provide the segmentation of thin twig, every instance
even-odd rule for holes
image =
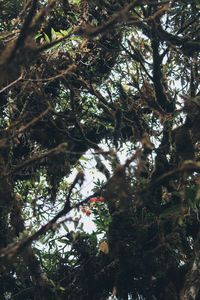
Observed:
[[[22,125],[19,129],[18,131],[17,129],[16,135],[20,134],[28,129],[34,125],[41,120],[44,116],[48,114],[52,109],[53,108],[49,107],[47,109],[38,116],[33,119],[25,125]]]
[[[84,178],[84,174],[83,172],[79,172],[75,178],[69,189],[68,195],[67,195],[64,207],[64,210],[68,210],[66,209],[70,208],[70,199],[72,192],[74,188],[77,183],[81,183],[79,184],[82,185]]]
[[[0,95],[2,93],[14,85],[18,82],[23,79],[23,71],[20,76],[15,80],[11,82],[11,83],[4,87],[0,90]]]
[[[16,173],[26,167],[42,159],[58,154],[66,151],[67,147],[67,143],[61,143],[56,147],[39,155],[35,155],[32,157],[28,159],[20,164],[16,166],[9,172],[1,176],[0,175],[0,179],[4,178]]]
[[[0,139],[0,148],[5,148],[9,147],[9,142],[11,141],[17,136],[28,129],[32,126],[34,125],[42,119],[45,115],[49,113],[49,112],[53,109],[50,107],[48,108],[38,116],[37,116],[25,125],[23,125],[10,136],[9,136],[6,138]],[[16,126],[20,123],[19,121],[14,124],[15,125],[11,124],[11,126],[6,130],[12,130],[13,127]]]
[[[172,170],[168,172],[163,174],[159,177],[151,182],[150,183],[147,188],[145,188],[142,192],[154,187],[159,184],[160,184],[167,179],[168,179],[176,175],[186,172],[191,173],[196,172],[200,172],[200,162],[189,161],[185,161],[180,167]]]
[[[67,70],[64,71],[60,74],[50,77],[42,79],[38,79],[24,78],[23,81],[38,82],[45,82],[52,81],[59,78],[63,77],[68,74],[73,73],[76,69],[77,66],[74,64],[70,65],[67,69]]]

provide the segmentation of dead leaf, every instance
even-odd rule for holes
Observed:
[[[150,151],[154,149],[155,146],[154,145],[150,140],[149,134],[146,132],[143,134],[143,138],[141,140],[142,145],[144,149],[150,150]]]
[[[109,247],[107,242],[105,241],[101,241],[103,242],[100,242],[99,246],[99,250],[105,254],[108,254],[109,252]]]

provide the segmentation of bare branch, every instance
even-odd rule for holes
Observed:
[[[2,93],[13,86],[14,85],[23,79],[23,71],[20,76],[15,80],[0,90],[0,95]]]
[[[66,151],[68,145],[66,144],[68,143],[61,143],[61,144],[54,148],[41,154],[35,155],[29,159],[16,166],[9,172],[1,176],[0,175],[0,179],[5,178],[3,177],[8,177],[11,175],[16,173],[24,168],[33,164],[36,162],[48,157],[62,153]]]

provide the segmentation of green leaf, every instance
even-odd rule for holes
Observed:
[[[50,39],[46,33],[44,33],[45,41],[49,43],[50,43]]]
[[[68,232],[69,232],[69,230],[68,226],[64,223],[62,225],[65,231]]]

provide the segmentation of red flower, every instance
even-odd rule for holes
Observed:
[[[105,202],[105,198],[103,197],[98,197],[98,202]]]
[[[91,211],[89,210],[88,210],[85,212],[86,216],[90,216],[91,215]]]
[[[87,206],[83,206],[81,210],[84,214],[85,213],[86,216],[90,216],[91,212],[89,208]]]
[[[91,198],[90,198],[89,202],[92,203],[98,202],[97,201],[97,197],[93,197]]]
[[[91,197],[89,201],[91,203],[104,202],[105,202],[105,198],[103,197]]]

